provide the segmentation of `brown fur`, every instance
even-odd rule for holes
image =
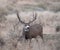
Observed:
[[[39,24],[35,24],[31,26],[30,27],[30,32],[25,33],[24,31],[23,34],[25,35],[26,39],[30,39],[35,38],[38,36],[40,36],[43,40],[43,27]]]
[[[43,28],[42,25],[39,24],[35,24],[30,26],[31,23],[36,20],[37,16],[36,12],[35,14],[33,14],[33,20],[28,22],[28,23],[25,23],[24,21],[21,20],[19,15],[19,12],[17,11],[17,17],[20,22],[25,25],[25,28],[28,24],[29,28],[27,28],[28,29],[28,31],[25,31],[23,27],[23,35],[25,37],[25,39],[32,39],[32,38],[36,38],[39,35],[43,39]],[[25,29],[26,29],[26,28]]]

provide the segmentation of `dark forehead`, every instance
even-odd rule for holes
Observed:
[[[25,25],[29,25],[29,23],[25,23]]]

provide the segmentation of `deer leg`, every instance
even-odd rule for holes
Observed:
[[[42,40],[42,45],[46,46],[45,45],[45,43],[44,38],[42,33],[41,32],[40,36]]]
[[[39,50],[40,50],[40,46],[37,38],[35,38],[38,44]]]
[[[29,43],[29,47],[32,48],[31,43],[31,39],[28,40],[30,40]]]
[[[40,36],[44,44],[44,38],[42,33],[41,32]]]

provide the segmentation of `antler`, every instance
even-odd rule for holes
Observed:
[[[36,12],[34,15],[33,13],[33,20],[29,22],[29,24],[36,20],[37,14]]]
[[[22,24],[27,24],[21,20],[19,16],[19,12],[17,10],[17,17]],[[37,14],[35,14],[37,13],[33,14],[33,20],[29,22],[29,24],[36,20]]]
[[[17,17],[19,21],[23,24],[24,24],[26,23],[22,21],[19,16],[19,12],[17,10]]]

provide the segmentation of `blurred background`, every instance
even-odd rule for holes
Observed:
[[[0,0],[0,50],[60,50],[60,0]],[[38,24],[42,24],[43,28],[44,44],[43,41],[41,40],[42,39],[37,37],[38,41],[38,42],[33,38],[31,41],[30,45],[32,46],[32,49],[29,45],[29,41],[25,43],[25,41],[21,40],[22,41],[17,41],[17,39],[21,36],[23,31],[23,27],[24,25],[20,23],[17,23],[20,21],[17,19],[16,10],[20,11],[19,12],[19,16],[20,15],[22,20],[26,22],[30,22],[28,21],[32,20],[33,13],[36,12],[37,13],[37,17],[36,21],[35,21],[30,25],[36,24],[34,23]]]

